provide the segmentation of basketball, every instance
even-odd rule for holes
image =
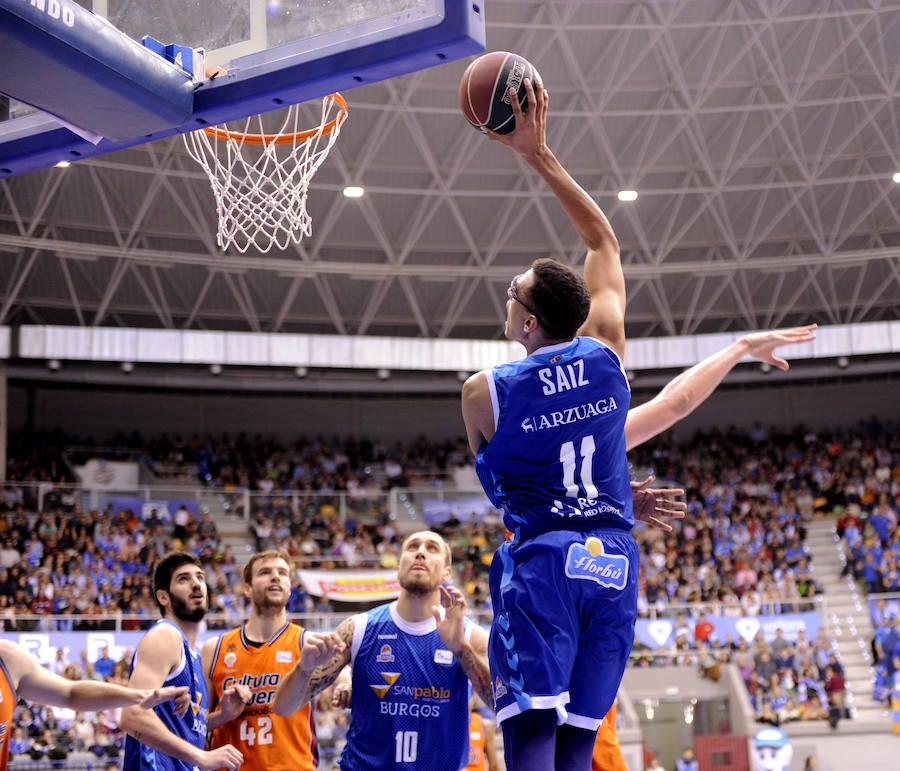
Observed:
[[[502,51],[487,53],[475,59],[466,69],[461,79],[459,88],[460,106],[468,122],[478,128],[484,126],[498,133],[504,134],[511,133],[515,127],[515,118],[508,92],[510,87],[517,88],[517,96],[523,111],[527,109],[527,96],[524,84],[525,78],[530,78],[533,84],[541,78],[531,63],[517,54]]]

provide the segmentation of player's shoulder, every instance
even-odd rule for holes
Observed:
[[[0,639],[0,660],[11,677],[16,680],[29,670],[36,666],[35,660],[25,651],[15,643],[7,639]]]
[[[147,631],[138,646],[145,650],[152,650],[156,645],[172,646],[176,645],[181,646],[185,641],[184,635],[180,628],[172,622],[162,620],[158,622]]]

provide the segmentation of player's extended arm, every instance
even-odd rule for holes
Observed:
[[[756,333],[744,336],[680,374],[667,384],[658,395],[646,403],[629,410],[625,426],[627,449],[631,449],[664,431],[694,411],[716,388],[730,371],[746,356],[772,365],[786,371],[789,367],[788,362],[774,353],[777,348],[785,345],[811,342],[815,337],[816,324]]]
[[[42,667],[27,653],[10,641],[0,641],[0,657],[14,681],[18,695],[26,700],[46,705],[65,707],[78,711],[93,711],[130,706],[150,709],[162,703],[176,698],[188,690],[184,687],[170,687],[147,690],[138,690],[112,683],[89,680],[73,681],[59,676]]]
[[[319,693],[337,680],[343,668],[349,663],[351,646],[355,625],[354,618],[350,617],[341,623],[333,633],[321,634],[305,632],[303,638],[303,645],[300,659],[280,682],[273,703],[273,711],[280,716],[288,716],[295,712]]]
[[[512,98],[511,103],[515,116],[515,129],[512,133],[503,135],[487,132],[490,137],[505,144],[518,153],[529,166],[538,172],[559,201],[576,231],[587,248],[584,270],[584,275],[591,298],[591,309],[587,320],[580,331],[584,334],[604,340],[622,357],[624,353],[625,280],[621,265],[619,245],[610,223],[597,203],[571,176],[546,144],[546,129],[549,94],[539,83],[536,89],[527,79],[525,85],[528,101],[528,111],[523,113],[517,98]]]
[[[243,759],[241,753],[230,745],[208,752],[201,749],[171,732],[154,712],[131,707],[123,710],[120,723],[122,728],[137,741],[161,753],[197,766],[203,769],[238,768]],[[181,661],[183,649],[181,635],[171,625],[160,625],[147,633],[138,646],[134,667],[129,683],[133,688],[158,688]]]

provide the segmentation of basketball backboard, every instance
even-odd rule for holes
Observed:
[[[165,136],[252,115],[480,53],[486,43],[481,3],[463,0],[78,0],[0,0],[0,92],[12,97],[5,120],[0,109],[0,178],[157,139]],[[205,65],[226,71],[211,80],[192,80],[188,73],[137,43],[146,35],[166,43],[205,50]]]

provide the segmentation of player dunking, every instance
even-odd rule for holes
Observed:
[[[272,711],[272,702],[280,680],[300,659],[304,629],[288,620],[286,609],[291,592],[291,558],[282,549],[256,553],[243,568],[243,593],[250,601],[250,615],[245,624],[205,643],[202,649],[203,668],[211,694],[212,710],[209,720],[212,748],[232,744],[242,752],[244,759],[241,768],[247,771],[311,771],[317,767],[318,759],[312,707],[309,703],[290,716],[280,718]],[[229,690],[236,686],[240,686],[232,698]]]
[[[634,523],[624,430],[631,392],[623,370],[625,285],[616,236],[599,206],[564,169],[545,143],[548,92],[526,80],[527,114],[513,101],[517,129],[509,135],[490,135],[515,150],[547,182],[587,247],[583,278],[555,260],[536,260],[528,271],[513,278],[508,290],[506,336],[523,344],[528,358],[473,375],[463,387],[462,406],[470,447],[476,455],[476,468],[489,499],[504,510],[504,522],[514,538],[499,548],[491,566],[490,583],[495,616],[491,629],[490,656],[497,713],[502,729],[508,771],[589,768],[597,728],[612,705],[631,649],[636,614],[638,550],[630,531]]]

